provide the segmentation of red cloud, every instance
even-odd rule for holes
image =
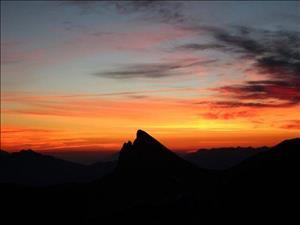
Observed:
[[[300,89],[297,81],[293,83],[279,80],[263,80],[261,81],[248,81],[241,85],[225,86],[215,89],[217,91],[222,95],[220,96],[229,99],[221,102],[216,102],[215,105],[220,106],[237,107],[241,106],[254,107],[284,107],[296,105],[300,103]]]
[[[300,133],[300,120],[292,120],[282,126],[281,127],[281,128],[295,130],[299,130],[299,135]]]
[[[254,116],[253,112],[247,111],[239,111],[237,112],[212,112],[204,113],[200,114],[201,117],[207,119],[213,119],[228,120],[240,118],[246,118]]]

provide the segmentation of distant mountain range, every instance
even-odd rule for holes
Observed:
[[[85,182],[100,178],[104,175],[112,171],[115,166],[116,162],[99,162],[88,166],[56,158],[51,156],[45,155],[29,150],[23,150],[19,152],[9,153],[4,151],[0,151],[0,183],[11,183],[27,185],[41,186],[45,186],[57,184],[76,182]]]
[[[198,149],[198,151],[189,153],[182,155],[183,158],[189,161],[202,168],[221,170],[227,169],[236,165],[244,160],[257,154],[269,150],[269,147],[261,147],[257,148],[249,147],[228,147],[224,148]]]
[[[45,187],[29,187],[17,185],[15,181],[0,184],[1,202],[1,221],[5,224],[145,224],[170,224],[174,225],[185,224],[285,224],[299,224],[298,207],[299,199],[299,160],[300,138],[285,141],[269,149],[265,149],[261,152],[244,160],[238,165],[225,170],[211,170],[200,168],[173,153],[150,135],[140,129],[134,142],[126,142],[122,148],[115,168],[101,178],[88,182],[74,183],[70,172],[62,170],[66,163],[72,172],[78,165],[30,152],[21,152],[16,155],[1,152],[0,167],[5,161],[6,169],[16,167],[20,178],[23,174],[29,179],[30,170],[26,169],[30,164],[20,164],[19,160],[29,157],[31,161],[30,165],[36,169],[41,168],[41,174],[48,174],[46,167],[55,161],[57,166],[51,166],[58,176],[70,177],[71,183]]]

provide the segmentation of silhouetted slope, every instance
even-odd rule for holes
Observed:
[[[5,157],[9,155],[9,153],[5,151],[0,149],[0,159],[3,157]]]
[[[300,149],[300,138],[295,138],[297,139],[286,140],[266,151],[258,154],[242,162],[231,170],[229,170],[231,175],[236,176],[234,177],[239,177],[241,173],[246,173],[253,174],[259,172],[260,174],[263,172],[269,172],[277,176],[278,174],[274,172],[286,172],[288,171],[293,173],[299,166],[299,161],[300,151],[297,149]]]
[[[256,155],[244,161],[236,167],[229,170],[226,174],[226,184],[223,191],[224,205],[224,209],[231,211],[235,211],[237,216],[233,217],[235,225],[242,222],[248,224],[296,224],[299,219],[296,215],[298,210],[294,206],[300,203],[299,189],[300,191],[299,179],[300,163],[299,165],[300,155],[300,138],[295,139],[286,140],[267,151]],[[248,216],[247,221],[243,221],[251,211],[251,217]]]
[[[242,161],[261,152],[267,151],[269,148],[265,147],[255,148],[249,147],[243,148],[245,147],[228,147],[226,148],[199,149],[198,151],[186,154],[186,155],[182,156],[187,160],[202,168],[221,170],[227,169],[236,165]]]
[[[62,150],[49,150],[45,153],[44,151],[43,153],[60,159],[64,159],[64,160],[73,162],[85,165],[90,165],[94,163],[100,162],[115,161],[118,159],[118,152],[112,151],[102,151],[104,150],[99,151],[95,151],[87,150],[85,151],[81,149],[79,150],[66,150],[68,151]]]
[[[111,171],[112,171],[114,165],[111,163],[101,164],[99,163],[92,166],[86,166],[45,155],[37,153],[31,150],[23,150],[19,152],[8,153],[0,157],[0,183],[11,183],[27,185],[49,185],[72,182],[80,182],[92,180],[98,178]]]

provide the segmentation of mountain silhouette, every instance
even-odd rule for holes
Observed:
[[[214,180],[211,175],[205,170],[198,168],[175,154],[157,140],[142,130],[138,130],[134,141],[125,143],[120,151],[118,163],[114,172],[97,185],[98,190],[101,190],[102,195],[99,194],[90,201],[89,216],[90,214],[89,223],[94,224],[104,223],[105,224],[151,224],[162,223],[183,224],[191,219],[195,209],[193,206],[201,201],[205,203],[196,209],[206,212],[202,216],[205,221],[210,215],[210,205],[213,200],[213,195],[214,189],[210,187]],[[105,206],[104,215],[99,215],[99,211],[94,206],[98,202],[102,202]],[[148,218],[147,222],[144,218]]]
[[[229,211],[235,210],[237,215],[234,223],[239,224],[242,220],[244,224],[296,224],[298,220],[297,216],[297,210],[293,206],[300,202],[300,197],[299,193],[300,187],[298,178],[300,166],[299,162],[300,158],[300,138],[286,140],[264,152],[258,154],[242,162],[238,165],[225,172],[224,180],[226,180],[224,187],[223,201],[227,203],[225,208]],[[243,218],[247,218],[247,213],[254,208],[256,209],[251,218],[248,218],[247,221],[243,221]],[[236,206],[244,206],[242,208]]]
[[[298,166],[299,166],[298,162],[300,157],[300,151],[298,150],[300,147],[300,138],[296,138],[294,139],[286,140],[273,147],[268,150],[258,154],[243,161],[235,167],[229,170],[229,174],[230,174],[236,178],[239,177],[245,177],[244,174],[248,174],[253,176],[257,178],[262,176],[265,173],[270,173],[270,175],[275,175],[274,179],[278,179],[279,175],[285,172],[289,174],[292,174],[297,171]],[[249,180],[249,176],[247,179]]]
[[[114,168],[114,163],[111,162],[99,163],[89,166],[78,164],[73,162],[67,161],[50,156],[38,153],[31,150],[22,150],[18,152],[9,153],[2,151],[0,155],[0,183],[11,183],[27,185],[42,186],[74,182],[79,182],[88,181],[99,178],[110,171]]]
[[[212,171],[199,168],[179,157],[146,132],[139,130],[134,141],[125,143],[120,151],[118,162],[114,170],[103,177],[90,182],[61,184],[47,187],[26,187],[10,183],[0,184],[1,200],[1,223],[6,224],[111,224],[117,225],[134,224],[166,224],[179,225],[208,224],[212,225],[243,224],[282,224],[286,225],[299,223],[298,213],[299,193],[300,188],[298,182],[300,138],[287,140],[271,148],[246,159],[236,166],[222,171]],[[39,159],[44,165],[48,161],[58,160],[29,151],[22,151],[15,154],[0,153],[0,165],[8,164],[7,158],[15,158],[11,162],[28,159],[36,166]],[[19,168],[20,175],[27,164],[14,163],[13,165]]]
[[[167,173],[165,172],[174,173],[182,173],[186,172],[189,173],[197,169],[198,169],[190,163],[181,158],[167,148],[154,138],[144,131],[138,130],[136,134],[136,138],[132,144],[131,140],[124,144],[120,152],[119,157],[118,163],[116,169],[117,172],[129,172],[133,173],[137,172],[144,172],[149,171],[152,173],[156,172],[161,173]]]

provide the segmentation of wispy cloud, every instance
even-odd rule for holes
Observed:
[[[183,2],[169,1],[161,1],[145,0],[140,1],[69,1],[59,5],[68,6],[74,6],[80,9],[81,15],[96,13],[100,13],[102,9],[111,10],[116,10],[118,13],[126,15],[130,14],[135,16],[140,19],[159,22],[166,23],[176,24],[185,22],[186,18],[182,11]]]
[[[93,13],[99,13],[99,9],[100,9],[106,6],[107,2],[105,1],[98,1],[80,0],[73,0],[69,1],[64,1],[58,2],[58,7],[76,7],[80,10],[80,14],[83,15],[85,15]]]
[[[300,120],[292,120],[288,121],[283,125],[282,124],[281,128],[292,130],[300,130]]]
[[[134,52],[143,53],[155,49],[164,42],[175,40],[189,36],[190,34],[179,29],[169,27],[165,29],[155,27],[148,31],[141,31],[137,30],[133,31],[94,32],[80,33],[76,34],[66,41],[59,42],[50,48],[46,46],[34,47],[27,47],[32,45],[26,41],[16,43],[12,42],[1,42],[1,64],[26,63],[40,63],[37,65],[42,65],[50,63],[61,63],[67,61],[71,61],[77,58],[81,58],[90,57],[98,54],[111,53],[115,53],[121,51],[124,53],[130,53]]]
[[[9,127],[7,128],[8,127],[1,129],[1,133],[7,134],[8,133],[25,133],[29,132],[34,133],[50,133],[55,132],[54,130],[42,129],[31,128],[17,127]]]
[[[116,70],[112,71],[103,71],[94,73],[93,75],[103,77],[117,79],[140,78],[159,78],[171,76],[182,75],[186,74],[188,72],[184,70],[191,67],[203,65],[208,65],[217,61],[215,60],[191,60],[193,61],[181,62],[158,63],[138,64],[128,65]]]
[[[253,60],[253,69],[263,74],[269,75],[270,79],[287,79],[292,80],[296,79],[299,83],[298,77],[300,76],[300,32],[295,31],[281,30],[272,31],[270,30],[254,29],[249,27],[239,26],[235,26],[228,28],[221,28],[210,26],[196,26],[185,29],[196,31],[204,31],[211,35],[215,41],[207,44],[191,43],[175,47],[179,50],[191,50],[195,51],[209,49],[217,49],[228,53],[234,56],[246,58]]]
[[[264,80],[259,81],[248,81],[240,85],[224,86],[216,89],[222,96],[237,100],[234,102],[229,101],[227,102],[225,101],[218,104],[219,105],[231,107],[236,106],[241,106],[264,107],[275,107],[292,106],[296,105],[300,103],[300,86],[296,83],[291,83],[284,81]]]
[[[227,28],[221,28],[210,26],[196,26],[189,28],[198,31],[205,31],[213,37],[214,41],[207,44],[191,43],[179,46],[174,49],[178,50],[199,51],[199,50],[214,49],[228,54],[238,60],[242,58],[251,62],[250,68],[245,68],[243,72],[251,72],[257,75],[255,77],[249,76],[247,80],[238,85],[226,85],[214,89],[222,100],[217,101],[210,103],[218,107],[286,107],[300,104],[300,32],[283,30],[269,30],[255,29],[248,27],[236,26]]]
[[[183,2],[179,2],[173,1],[174,2],[162,1],[154,1],[149,0],[147,1],[118,1],[114,2],[116,9],[121,13],[141,14],[142,17],[146,20],[150,20],[160,22],[175,24],[186,22],[186,18],[182,11]]]
[[[294,103],[286,102],[269,101],[263,102],[259,101],[253,102],[245,101],[241,101],[237,99],[236,100],[232,100],[228,99],[230,100],[219,100],[213,101],[215,100],[207,101],[202,101],[196,102],[193,104],[202,105],[210,105],[212,109],[219,108],[228,109],[241,107],[242,108],[283,108],[295,106],[295,104]]]
[[[178,50],[195,51],[201,50],[216,49],[224,49],[225,47],[224,45],[218,44],[213,44],[215,43],[209,44],[210,43],[206,44],[191,43],[187,43],[189,44],[186,44],[179,46],[174,49]]]
[[[207,119],[210,120],[230,120],[234,119],[245,118],[254,117],[255,115],[256,114],[252,111],[246,110],[248,111],[245,110],[241,111],[235,111],[231,112],[223,111],[217,111],[202,113],[199,114],[201,118]]]
[[[295,78],[300,76],[300,32],[280,30],[276,31],[260,30],[253,29],[246,27],[241,27],[236,29],[236,33],[233,34],[227,31],[220,31],[213,33],[216,40],[225,45],[232,47],[231,51],[235,53],[241,54],[245,57],[248,57],[254,60],[254,68],[258,70],[261,73],[269,75],[272,79],[287,79],[294,80]]]
[[[21,63],[27,61],[34,61],[38,60],[42,57],[43,57],[45,53],[44,49],[40,48],[35,48],[28,50],[23,49],[24,43],[16,42],[1,42],[1,64],[10,64]]]
[[[1,98],[1,103],[3,103],[3,107],[1,109],[1,113],[8,115],[21,115],[44,116],[80,117],[90,118],[99,117],[105,118],[111,116],[119,116],[120,112],[121,111],[129,117],[140,115],[138,105],[144,105],[148,106],[150,105],[162,108],[167,107],[168,104],[173,105],[181,105],[184,103],[177,103],[174,99],[166,97],[158,97],[163,93],[170,93],[196,91],[192,88],[167,88],[165,89],[135,91],[131,91],[91,94],[63,95],[37,95],[33,93],[20,92],[2,93]]]

